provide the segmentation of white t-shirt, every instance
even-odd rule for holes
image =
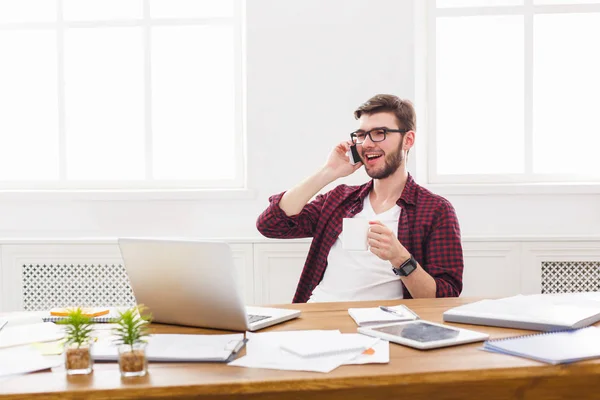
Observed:
[[[400,278],[393,273],[391,263],[381,259],[369,251],[356,251],[346,250],[342,248],[343,231],[337,239],[330,251],[328,257],[328,263],[322,280],[314,290],[308,302],[327,302],[396,299],[404,298]],[[353,217],[380,221],[394,232],[397,238],[399,216],[401,212],[400,206],[396,205],[390,209],[380,214],[375,214],[367,194],[364,201],[363,210]]]

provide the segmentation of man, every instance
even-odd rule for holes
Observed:
[[[391,95],[376,95],[358,108],[354,114],[359,123],[359,129],[351,134],[351,141],[339,143],[332,151],[325,165],[314,174],[287,192],[272,196],[268,207],[257,219],[257,228],[265,236],[273,238],[291,238],[314,237],[308,255],[294,298],[294,302],[344,301],[411,298],[458,297],[462,289],[463,258],[459,225],[453,206],[445,199],[416,184],[406,169],[406,158],[415,141],[416,116],[412,103]],[[368,251],[350,251],[343,248],[340,238],[343,218],[368,218],[370,227],[367,235]],[[340,178],[350,175],[363,166],[372,180],[360,186],[341,185],[309,202],[322,188]],[[355,144],[362,162],[353,166],[349,161],[348,154],[351,144]]]

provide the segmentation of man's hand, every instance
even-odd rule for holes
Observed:
[[[410,254],[404,246],[399,241],[392,230],[379,221],[369,221],[370,227],[367,235],[367,239],[370,251],[381,259],[390,261],[393,266],[397,267],[410,258]]]
[[[355,165],[352,165],[347,154],[349,151],[352,144],[351,140],[346,142],[342,142],[335,147],[331,152],[325,165],[325,169],[333,176],[334,180],[343,177],[350,175],[360,168],[363,165],[361,161]]]

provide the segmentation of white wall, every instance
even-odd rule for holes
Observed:
[[[304,178],[321,164],[334,144],[347,138],[356,125],[352,115],[354,108],[375,93],[386,92],[419,99],[424,70],[415,67],[415,58],[421,51],[415,51],[415,27],[423,27],[421,22],[415,23],[415,3],[411,0],[247,0],[247,123],[248,181],[255,197],[240,199],[229,199],[128,201],[47,199],[43,196],[22,198],[0,196],[0,238],[63,237],[109,237],[135,235],[157,235],[211,237],[256,237],[255,218],[266,207],[268,195],[284,190]],[[596,235],[600,229],[600,196],[596,194],[582,195],[448,195],[458,211],[464,236],[579,235]],[[367,179],[362,170],[347,181],[359,184]],[[424,175],[417,173],[417,180],[423,183]]]
[[[249,187],[255,190],[253,199],[232,199],[125,201],[45,200],[41,197],[25,200],[0,195],[0,238],[57,237],[103,237],[134,235],[161,235],[215,237],[250,237],[259,235],[255,227],[256,216],[266,207],[269,194],[284,190],[316,169],[325,159],[331,147],[339,141],[346,139],[355,126],[352,114],[355,107],[375,93],[386,91],[412,97],[411,16],[412,6],[410,1],[384,0],[304,0],[300,1],[248,0],[247,5],[247,99],[248,175]],[[363,175],[352,178],[358,183],[367,179]]]

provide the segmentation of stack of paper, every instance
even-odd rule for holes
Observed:
[[[318,330],[308,331],[289,331],[283,332],[247,333],[248,342],[246,355],[228,364],[234,366],[271,369],[328,372],[344,364],[385,363],[389,362],[389,343],[385,341],[358,334],[343,334],[337,330],[326,331]]]
[[[419,318],[414,312],[404,305],[398,305],[391,307],[354,308],[349,308],[348,311],[349,315],[354,319],[358,326],[368,326],[388,323],[415,320]]]

